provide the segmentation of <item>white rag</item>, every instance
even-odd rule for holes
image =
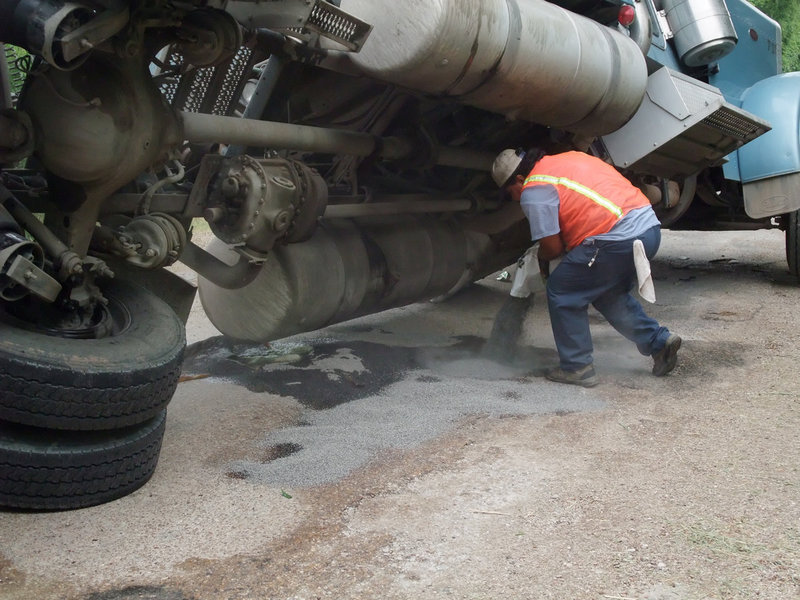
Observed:
[[[651,303],[655,303],[656,299],[650,265],[648,258],[647,258],[643,243],[640,239],[636,239],[633,244],[633,254],[638,283],[638,292],[643,299]]]
[[[539,244],[536,243],[518,260],[510,295],[519,298],[526,298],[533,293],[546,290],[546,280],[540,273],[539,265],[537,256]],[[642,241],[637,239],[633,244],[633,254],[638,283],[638,292],[643,299],[651,303],[656,301],[654,287],[649,260],[648,261]],[[550,269],[551,273],[560,263],[561,257],[550,262]]]

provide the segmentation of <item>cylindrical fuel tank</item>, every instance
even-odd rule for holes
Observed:
[[[543,0],[342,0],[342,9],[373,25],[374,29],[362,50],[350,58],[357,69],[373,77],[426,93],[456,98],[461,102],[504,115],[585,134],[600,135],[614,131],[627,122],[640,105],[646,88],[647,70],[643,53],[631,39],[614,30]]]
[[[199,283],[200,298],[205,311],[216,328],[226,335],[241,340],[268,341],[319,328],[359,316],[440,296],[489,274],[513,261],[521,250],[498,254],[488,236],[463,230],[453,224],[429,218],[391,218],[361,219],[356,223],[349,220],[327,220],[322,222],[311,239],[305,242],[278,247],[271,253],[258,276],[246,287],[230,290],[221,288],[200,277]],[[207,250],[224,261],[234,262],[233,252],[218,239]]]
[[[682,60],[687,66],[696,67],[709,64],[729,54],[734,48],[738,39],[731,17],[724,0],[663,0],[663,4],[669,26],[672,30],[677,51]]]

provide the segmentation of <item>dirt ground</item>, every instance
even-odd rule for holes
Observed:
[[[685,339],[676,371],[663,379],[649,375],[650,364],[595,314],[591,316],[600,386],[589,391],[545,382],[537,368],[555,358],[546,312],[538,301],[527,321],[521,342],[528,367],[488,373],[451,367],[468,354],[430,355],[484,339],[509,287],[490,278],[442,304],[421,304],[344,324],[298,339],[293,351],[329,361],[312,371],[258,379],[253,372],[208,361],[216,354],[196,345],[194,354],[210,359],[186,372],[205,369],[215,376],[182,383],[171,405],[164,447],[155,477],[138,492],[108,505],[64,513],[0,513],[0,599],[13,600],[54,598],[96,600],[132,599],[171,600],[381,598],[640,600],[789,599],[800,598],[800,405],[797,382],[800,288],[787,276],[781,232],[665,232],[661,251],[653,263],[658,301],[646,310]],[[190,320],[190,342],[215,335],[197,313]]]

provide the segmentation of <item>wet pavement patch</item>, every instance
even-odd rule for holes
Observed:
[[[476,415],[499,418],[516,416],[601,410],[605,404],[598,393],[582,389],[568,389],[540,378],[545,369],[557,363],[555,350],[522,346],[509,364],[487,359],[483,352],[487,340],[472,336],[453,338],[450,345],[412,348],[364,341],[334,341],[330,339],[277,342],[269,345],[237,344],[219,336],[187,348],[184,374],[207,374],[237,383],[251,390],[293,397],[306,407],[296,425],[269,431],[255,444],[259,451],[225,466],[223,473],[230,479],[245,480],[251,484],[278,485],[286,489],[335,482],[387,452],[413,448],[447,432],[465,417]]]
[[[116,590],[112,590],[101,592],[96,592],[84,597],[82,600],[195,600],[194,597],[186,596],[180,591],[159,586],[134,586]]]
[[[265,464],[283,458],[285,458],[303,449],[302,445],[291,442],[284,442],[271,445],[266,447],[259,462]],[[225,476],[231,479],[245,480],[251,478],[251,473],[249,469],[245,468],[232,468],[225,472]]]
[[[417,367],[414,349],[359,341],[351,342],[322,342],[311,345],[286,342],[280,342],[264,345],[231,341],[222,335],[192,345],[187,348],[183,369],[185,375],[205,374],[231,380],[256,393],[266,392],[283,396],[291,396],[310,408],[321,410],[374,394],[385,387],[402,379],[406,372]]]
[[[227,478],[287,487],[314,485],[336,481],[388,451],[415,447],[448,431],[464,417],[475,414],[498,417],[600,410],[605,404],[597,394],[584,390],[571,390],[543,381],[543,372],[558,361],[555,349],[521,346],[503,362],[486,357],[486,339],[474,336],[451,338],[451,345],[411,347],[363,341],[319,339],[284,340],[269,344],[241,343],[219,336],[191,345],[185,354],[184,376],[202,375],[223,378],[257,393],[268,393],[294,398],[306,408],[296,425],[271,431],[258,443],[259,453],[227,464],[222,471]]]
[[[303,405],[316,410],[328,409],[358,399],[372,396],[403,379],[410,371],[428,371],[417,376],[417,382],[436,384],[450,377],[501,381],[542,374],[545,365],[552,365],[556,359],[553,350],[522,348],[512,363],[500,363],[482,356],[485,339],[471,336],[460,337],[450,346],[414,348],[361,341],[279,342],[268,344],[237,342],[220,335],[187,347],[183,368],[185,377],[208,375],[228,379],[258,393],[264,392],[296,398]]]
[[[263,461],[267,462],[283,458],[301,450],[303,448],[299,444],[291,443],[281,443],[270,446],[266,450],[263,457]]]

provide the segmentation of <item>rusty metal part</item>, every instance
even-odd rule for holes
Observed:
[[[182,181],[185,175],[185,169],[183,164],[176,159],[173,159],[172,164],[175,170],[170,169],[170,165],[165,165],[164,168],[166,175],[148,188],[142,196],[141,202],[137,208],[137,212],[143,214],[148,214],[151,208],[152,200],[157,191],[161,189],[166,185]]]
[[[4,205],[0,203],[0,298],[9,301],[19,300],[31,293],[49,302],[53,302],[61,290],[61,285],[43,270],[44,264],[44,253],[39,245],[23,236],[24,231]],[[6,198],[10,193],[3,187],[0,191],[0,199]]]
[[[86,54],[68,59],[64,56],[61,41],[64,36],[80,28],[92,19],[93,13],[89,7],[78,3],[47,0],[10,0],[0,5],[0,40],[22,47],[33,53],[41,55],[48,63],[57,68],[66,70],[78,67],[85,58]]]
[[[447,213],[465,212],[471,210],[474,206],[473,201],[466,199],[450,199],[429,195],[422,194],[418,195],[405,195],[377,197],[371,202],[352,204],[344,204],[328,205],[322,217],[327,219],[414,214]]]
[[[123,29],[129,20],[129,9],[127,0],[105,0],[105,9],[99,12],[86,23],[60,37],[60,52],[63,57],[63,61],[69,64],[73,64],[82,55],[91,50]]]
[[[637,186],[648,199],[651,205],[657,205],[661,203],[663,194],[661,188],[657,185],[649,183],[639,183]]]
[[[44,262],[44,254],[40,246],[26,238],[17,231],[5,227],[0,227],[0,298],[7,301],[17,301],[26,297],[31,293],[49,302],[54,302],[61,290],[61,285],[43,270]],[[9,224],[3,213],[10,218],[4,208],[0,205],[0,221]]]
[[[515,202],[506,202],[502,207],[493,212],[473,217],[463,221],[462,223],[465,229],[490,235],[497,235],[507,231],[519,223],[526,220],[526,218],[519,204]]]
[[[48,0],[7,0],[0,4],[0,39],[40,55],[51,65],[58,69],[69,70],[76,68],[85,60],[89,51],[123,29],[129,18],[129,3],[124,0],[112,0],[81,2],[68,2]],[[94,11],[100,4],[104,5],[102,10]]]
[[[34,147],[34,135],[33,126],[30,118],[26,113],[10,109],[0,110],[0,164],[11,164],[26,158],[32,154]]]
[[[140,193],[126,193],[113,194],[101,205],[101,216],[122,213],[134,214],[141,206],[142,196]],[[173,192],[168,193],[156,193],[151,196],[149,205],[152,212],[158,212],[176,214],[180,214],[185,212],[189,196],[189,193]]]
[[[264,112],[286,63],[285,59],[276,54],[272,54],[264,65],[261,73],[248,99],[242,115],[246,119],[260,119]],[[235,156],[245,152],[245,148],[241,146],[229,146],[225,152],[226,156]],[[243,91],[243,99],[246,95],[246,91]]]
[[[344,130],[253,120],[222,116],[181,112],[180,116],[183,124],[184,138],[190,142],[214,142],[274,149],[286,149],[366,157],[376,154],[387,160],[407,158],[417,151],[409,141],[394,137],[379,138],[370,134]],[[434,164],[486,171],[490,170],[494,154],[451,147],[439,147],[434,150]]]
[[[176,31],[180,50],[187,62],[199,67],[216,66],[231,58],[237,51],[242,44],[242,32],[238,24],[232,16],[225,11],[209,8],[192,11],[183,19],[181,25]]]
[[[203,171],[211,171],[213,175],[202,172],[197,179],[211,181],[206,199],[194,197],[194,201],[205,207],[204,215],[215,235],[227,243],[245,247],[254,259],[271,250],[278,241],[295,242],[310,237],[327,202],[327,186],[318,174],[301,163],[282,159],[256,159],[246,155],[226,159],[207,157],[203,162]]]
[[[681,186],[677,181],[662,179],[660,187],[663,207],[670,210],[679,204],[681,197]]]
[[[699,195],[704,186],[697,186],[697,175],[686,178],[679,183],[674,181],[669,181],[668,185],[669,193],[667,197],[669,204],[664,203],[654,206],[657,215],[663,226],[667,227],[676,222],[679,218],[685,214],[695,197],[696,193]],[[676,194],[675,185],[679,186],[677,197]]]
[[[92,240],[92,247],[121,258],[129,265],[141,269],[149,270],[169,266],[175,262],[188,244],[188,235],[180,221],[167,214],[152,213],[129,219],[121,216],[108,220],[114,222],[116,226],[98,225]]]
[[[332,40],[351,51],[358,52],[366,41],[372,29],[371,25],[356,18],[339,8],[339,2],[329,2],[325,0],[285,0],[255,3],[250,0],[229,0],[225,9],[236,17],[242,24],[251,29],[262,28],[283,33],[296,39],[310,41],[315,34]]]
[[[48,214],[48,224],[53,227],[68,246],[80,256],[86,254],[102,202],[112,193],[154,164],[163,163],[180,139],[175,116],[165,103],[141,59],[125,59],[101,53],[91,53],[84,64],[71,72],[45,68],[32,74],[20,107],[30,116],[36,131],[43,132],[35,153],[46,169],[66,182],[52,191],[51,199],[59,210]]]
[[[0,185],[0,200],[2,204],[20,225],[24,229],[29,232],[42,247],[47,255],[51,257],[58,271],[59,280],[63,281],[71,276],[83,273],[83,260],[63,242],[43,223],[9,192],[4,186]]]
[[[46,133],[36,153],[48,169],[63,179],[88,186],[93,185],[116,188],[144,170],[165,154],[163,142],[178,139],[170,114],[144,65],[136,60],[125,61],[98,54],[77,71],[66,73],[51,69],[32,74],[30,88],[23,98],[22,106],[28,113],[37,129]]]
[[[207,252],[190,241],[182,252],[179,261],[192,269],[202,277],[221,289],[230,290],[242,288],[251,283],[260,272],[262,267],[261,263],[252,261],[244,254],[231,252],[230,256],[234,261],[230,263],[223,262],[215,256]]]

